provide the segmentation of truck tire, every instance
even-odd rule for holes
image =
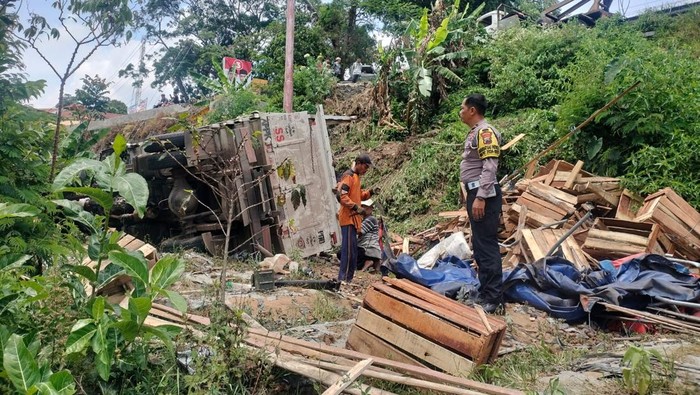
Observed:
[[[201,235],[195,236],[178,236],[163,240],[160,245],[160,249],[165,252],[174,252],[180,250],[194,250],[200,252],[205,252],[205,247],[204,242]]]

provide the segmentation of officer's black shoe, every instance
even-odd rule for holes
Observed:
[[[493,314],[501,315],[505,314],[505,306],[501,303],[497,303],[488,302],[484,303],[480,303],[480,305],[486,313]]]

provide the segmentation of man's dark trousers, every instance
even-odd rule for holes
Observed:
[[[480,283],[480,300],[486,303],[502,303],[502,264],[497,235],[502,207],[502,196],[500,187],[496,185],[497,196],[485,199],[485,210],[484,217],[478,221],[473,220],[472,208],[478,189],[474,189],[467,194],[467,206],[472,234],[472,243],[474,251],[474,256],[479,268],[478,274]]]
[[[355,225],[346,225],[341,227],[341,246],[340,269],[338,279],[338,281],[352,282],[357,265],[357,231]]]

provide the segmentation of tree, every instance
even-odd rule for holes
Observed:
[[[53,179],[56,170],[61,132],[61,118],[64,105],[63,101],[65,86],[70,77],[101,47],[119,45],[121,38],[129,40],[132,33],[127,29],[132,19],[132,13],[129,0],[56,0],[51,4],[55,11],[53,16],[42,16],[31,11],[27,26],[18,25],[15,37],[36,51],[58,78],[60,83],[59,94],[51,160],[51,168],[49,178]],[[38,43],[43,39],[57,39],[63,34],[69,35],[73,46],[67,50],[67,62],[63,68],[56,59],[49,59]]]
[[[93,77],[86,75],[80,80],[83,81],[83,86],[75,91],[75,95],[74,96],[78,103],[82,104],[87,111],[103,113],[108,111],[107,110],[110,100],[108,96],[109,92],[108,89],[109,85],[106,81],[106,79],[100,78],[98,74]]]
[[[128,108],[126,104],[121,101],[115,99],[111,99],[113,100],[110,100],[106,107],[106,112],[110,113],[119,114],[127,114],[128,110]]]

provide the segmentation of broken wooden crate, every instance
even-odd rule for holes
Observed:
[[[664,255],[664,251],[658,241],[660,226],[650,223],[643,223],[607,218],[597,218],[592,227],[588,230],[582,249],[597,260],[610,259],[616,259],[640,253],[652,253]]]
[[[489,363],[495,359],[506,330],[505,322],[499,318],[487,316],[484,312],[464,305],[410,281],[384,278],[384,283],[377,283],[371,286],[366,295],[361,309],[347,341],[347,347],[356,351],[391,359],[399,362],[433,367],[454,375],[466,375],[476,364]]]
[[[547,256],[547,254],[563,237],[567,231],[563,229],[522,229],[522,236],[520,248],[521,253],[524,257],[526,262],[531,263]],[[579,271],[588,269],[597,261],[583,251],[574,237],[567,237],[551,255],[561,256],[574,264]]]
[[[670,188],[665,188],[647,197],[634,220],[636,222],[650,222],[658,224],[668,240],[668,244],[664,239],[660,240],[667,252],[686,259],[695,261],[700,260],[700,214],[680,196]]]
[[[97,290],[97,294],[107,296],[117,294],[125,290],[129,286],[131,279],[128,275],[124,274],[121,268],[110,266],[111,262],[108,260],[101,261],[101,278],[101,285]],[[155,264],[158,258],[157,253],[157,249],[153,246],[129,234],[124,234],[118,241],[118,245],[129,251],[135,252],[137,251],[142,253],[148,262],[150,269]],[[87,266],[94,271],[98,263],[88,257],[83,260],[83,265]],[[91,286],[86,283],[86,292],[91,293]],[[110,276],[112,272],[121,274]]]

